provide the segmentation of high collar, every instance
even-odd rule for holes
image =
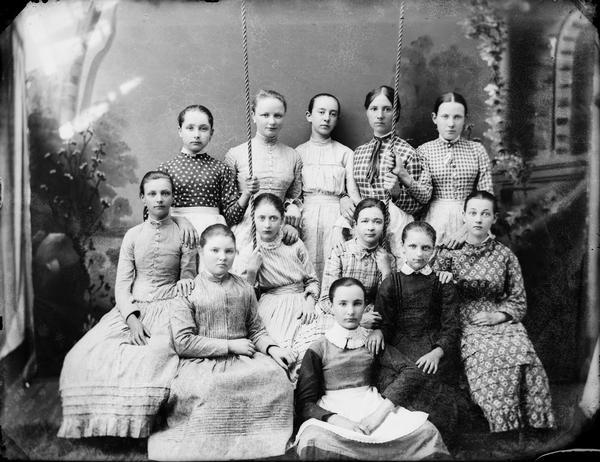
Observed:
[[[209,157],[209,156],[206,152],[193,154],[194,153],[187,153],[182,151],[181,153],[180,151],[180,156],[191,159],[204,159]]]
[[[161,220],[154,220],[149,215],[146,221],[147,221],[147,223],[154,227],[159,228],[171,223],[173,221],[172,220],[169,214],[168,216],[167,216]]]
[[[430,275],[433,271],[429,264],[425,265],[424,267],[419,270],[416,271],[412,268],[405,262],[401,268],[400,267],[400,271],[406,275],[417,274],[421,274],[426,276]]]
[[[350,330],[343,327],[336,322],[333,325],[329,330],[325,332],[325,337],[332,343],[339,348],[344,349],[356,349],[364,346],[367,335],[365,329],[359,326],[356,329]]]
[[[392,137],[394,133],[394,131],[392,130],[387,133],[381,136],[379,136],[373,135],[373,140],[386,140]]]
[[[270,250],[278,248],[282,243],[283,236],[283,232],[281,229],[273,241],[267,242],[262,240],[258,234],[257,235],[257,241],[260,247],[266,249]]]
[[[272,138],[268,138],[261,134],[257,132],[254,138],[257,142],[258,143],[265,146],[274,146],[278,143],[278,138],[276,137]]]
[[[309,140],[309,142],[319,146],[323,146],[328,145],[332,143],[332,138],[330,137],[324,140],[314,138],[311,136]]]
[[[356,254],[360,256],[361,259],[375,254],[381,245],[370,248],[366,247],[365,245],[361,243],[356,236],[352,241],[354,248]]]
[[[203,269],[202,272],[203,276],[208,280],[212,282],[219,283],[221,283],[225,281],[230,278],[230,273],[227,273],[221,277],[220,278],[212,274],[212,273],[205,269]]]
[[[437,139],[438,142],[447,147],[452,147],[457,144],[460,140],[461,138],[460,136],[455,139],[451,141],[449,141],[445,139],[440,135]]]
[[[489,231],[488,230],[488,234],[485,239],[481,242],[477,244],[470,243],[467,241],[465,241],[465,243],[473,247],[479,247],[483,246],[487,244],[491,241],[495,239],[495,235]]]

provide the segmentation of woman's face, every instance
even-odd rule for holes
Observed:
[[[218,234],[208,238],[202,250],[202,261],[206,270],[216,277],[223,277],[230,269],[233,263],[235,256],[235,244],[232,238],[229,236]]]
[[[386,96],[381,93],[373,99],[366,111],[368,120],[375,136],[382,136],[390,132],[392,128],[393,114],[393,104]]]
[[[204,152],[213,134],[213,130],[210,124],[208,117],[205,113],[198,110],[190,110],[185,113],[183,122],[178,131],[179,135],[182,140],[182,151],[189,154],[195,154]]]
[[[422,230],[417,228],[408,231],[403,244],[403,252],[407,263],[413,270],[418,271],[428,264],[434,252],[434,243],[429,235]]]
[[[477,198],[473,198],[468,201],[464,214],[464,220],[467,226],[468,236],[470,236],[473,240],[480,241],[484,240],[488,235],[492,225],[495,223],[496,219],[493,207],[493,203],[487,199]]]
[[[277,236],[281,228],[283,218],[275,206],[267,202],[263,202],[255,209],[255,216],[256,230],[262,241],[267,242],[273,241]]]
[[[148,210],[149,217],[155,220],[161,220],[168,216],[170,208],[173,202],[173,198],[171,182],[165,178],[159,178],[155,179],[151,179],[144,184],[144,193],[141,197],[144,204]]]
[[[350,286],[339,286],[335,292],[332,302],[332,307],[335,320],[341,326],[349,330],[353,330],[358,327],[362,318],[365,307],[364,296],[363,290],[358,286],[352,285]]]
[[[384,216],[381,210],[377,207],[371,207],[360,210],[355,227],[356,234],[360,242],[366,247],[371,248],[379,244],[384,228]]]
[[[439,106],[437,114],[432,112],[432,119],[436,126],[439,133],[442,138],[448,141],[452,141],[458,138],[462,133],[465,122],[465,108],[461,103],[453,102],[444,102]]]
[[[338,121],[339,113],[339,109],[337,101],[333,98],[328,96],[320,96],[314,100],[312,112],[306,112],[306,118],[311,124],[311,128],[312,134],[325,138],[329,138]]]
[[[283,119],[285,115],[285,109],[283,103],[276,98],[270,97],[264,97],[258,99],[253,116],[253,120],[256,125],[257,133],[267,138],[276,138],[278,135],[283,125]]]

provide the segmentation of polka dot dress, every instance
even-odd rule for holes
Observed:
[[[227,165],[205,153],[193,155],[184,153],[180,153],[177,157],[158,166],[158,170],[168,173],[173,178],[174,192],[174,207],[217,207],[229,226],[239,223],[243,217],[245,209],[240,206],[237,201],[240,195],[236,180],[231,170]]]

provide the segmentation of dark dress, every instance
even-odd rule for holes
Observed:
[[[451,440],[458,416],[457,397],[457,380],[458,372],[457,349],[459,334],[459,326],[457,317],[454,284],[441,284],[435,271],[426,275],[416,271],[409,275],[399,271],[391,275],[382,282],[374,309],[382,315],[382,330],[385,342],[385,348],[379,359],[378,386],[382,394],[396,405],[401,405],[410,409],[421,410],[430,414],[430,419],[438,428],[446,440]],[[427,374],[415,365],[415,361],[439,346],[445,352],[435,374]]]

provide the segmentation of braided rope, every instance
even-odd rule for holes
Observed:
[[[248,55],[247,25],[246,16],[246,0],[241,0],[241,14],[242,36],[243,65],[244,71],[244,86],[245,94],[246,116],[246,124],[248,163],[249,178],[253,178],[252,145],[251,109],[250,94],[249,64]],[[257,247],[256,226],[254,218],[254,213],[255,209],[254,204],[254,195],[250,196],[251,231],[253,242],[253,248]]]

